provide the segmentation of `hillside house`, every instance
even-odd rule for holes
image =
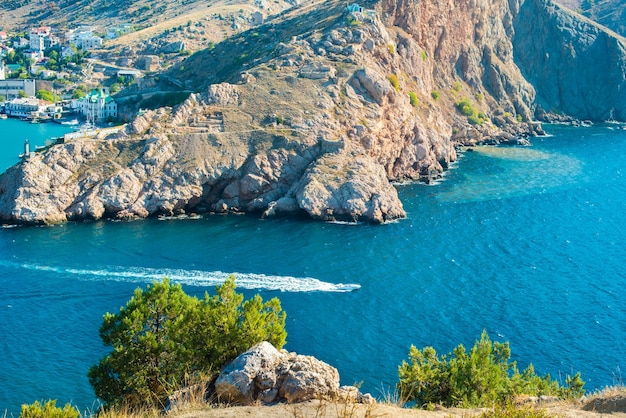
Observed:
[[[347,5],[347,9],[348,13],[363,13],[364,9],[358,4],[357,3],[353,3],[348,6]]]
[[[264,18],[263,14],[259,11],[255,11],[251,16],[251,21],[252,25],[257,26],[263,24],[264,20]]]
[[[14,46],[19,49],[25,48],[29,47],[30,43],[29,39],[23,38],[25,37],[20,37],[18,41],[14,43]]]
[[[29,49],[42,52],[46,49],[45,43],[45,39],[51,35],[51,28],[47,26],[43,26],[36,28],[31,28],[29,36]]]
[[[71,47],[64,45],[62,46],[61,47],[61,52],[60,54],[62,58],[66,58],[71,57],[74,55],[74,52]]]
[[[13,50],[13,48],[11,48],[5,45],[0,43],[0,57],[2,57],[6,56],[9,52]]]
[[[66,38],[69,42],[74,43],[76,47],[83,50],[87,50],[98,49],[102,47],[103,43],[102,37],[95,36],[91,30],[80,30],[76,31],[70,32],[66,34]]]
[[[125,79],[126,81],[130,81],[135,79],[141,76],[141,71],[137,70],[118,70],[116,74],[117,74],[117,77],[121,77]]]
[[[29,59],[36,63],[42,59],[43,59],[44,55],[43,50],[28,49],[24,51],[23,50],[24,57]]]
[[[106,37],[108,39],[113,39],[118,37],[124,34],[128,33],[132,31],[132,26],[129,24],[122,24],[122,25],[110,28],[107,30]]]

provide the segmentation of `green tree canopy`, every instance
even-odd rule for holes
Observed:
[[[36,93],[36,98],[47,101],[53,103],[54,103],[60,100],[60,97],[52,92],[51,92],[47,90],[38,90]]]
[[[185,294],[180,284],[172,284],[166,279],[162,282],[155,282],[144,290],[137,288],[133,296],[117,314],[106,313],[100,331],[100,335],[105,345],[112,347],[112,351],[89,370],[89,379],[97,394],[107,405],[126,404],[132,407],[160,406],[170,393],[191,380],[208,377],[217,372],[227,362],[257,343],[266,340],[281,349],[286,340],[285,321],[286,316],[276,298],[263,302],[259,295],[245,301],[243,295],[236,293],[235,278],[231,275],[222,286],[216,286],[216,294],[212,296],[206,294],[202,300]]]

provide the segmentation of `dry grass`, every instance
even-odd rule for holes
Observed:
[[[622,413],[626,414],[626,386],[614,386],[605,388],[600,391],[591,394],[584,397],[582,401],[582,409],[586,411],[592,411],[602,413]]]
[[[561,401],[524,405],[476,409],[444,408],[437,407],[432,411],[398,407],[403,402],[393,393],[387,394],[384,401],[372,405],[359,404],[345,398],[333,401],[316,400],[295,404],[280,404],[269,406],[242,406],[206,405],[201,396],[191,397],[185,406],[167,414],[173,418],[237,418],[241,417],[256,418],[415,418],[468,418],[472,417],[499,418],[536,418],[559,417],[568,418],[601,417],[611,413],[611,418],[626,418],[626,387],[610,387],[586,397],[578,403]],[[156,418],[163,414],[155,410],[131,411],[127,409],[103,412],[98,415],[99,418]],[[608,409],[599,410],[597,405],[609,405]],[[597,409],[589,409],[589,405],[594,405]]]

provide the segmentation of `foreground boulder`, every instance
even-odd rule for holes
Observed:
[[[339,382],[339,375],[337,369],[313,357],[289,353],[284,350],[279,351],[267,342],[262,342],[253,347],[235,359],[222,370],[215,384],[215,392],[219,400],[239,405],[268,404],[279,402],[297,403],[315,399],[324,399],[328,400],[343,399],[361,403],[373,403],[374,399],[368,394],[362,395],[354,386],[340,387]]]

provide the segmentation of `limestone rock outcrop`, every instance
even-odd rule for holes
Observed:
[[[261,342],[236,358],[222,370],[215,383],[215,394],[218,400],[240,405],[250,405],[258,403],[267,404],[279,402],[297,403],[315,399],[335,400],[340,399],[363,403],[374,403],[374,399],[368,394],[363,395],[356,388],[348,386],[341,387],[339,383],[339,375],[337,369],[313,357],[277,350],[269,342]]]
[[[355,221],[362,219],[369,219],[379,223],[389,220],[405,217],[405,213],[398,199],[396,190],[388,182],[383,168],[366,155],[352,155],[330,154],[322,157],[306,171],[301,180],[302,186],[296,188],[295,195],[299,206],[305,210],[314,218],[325,220],[341,219]]]

